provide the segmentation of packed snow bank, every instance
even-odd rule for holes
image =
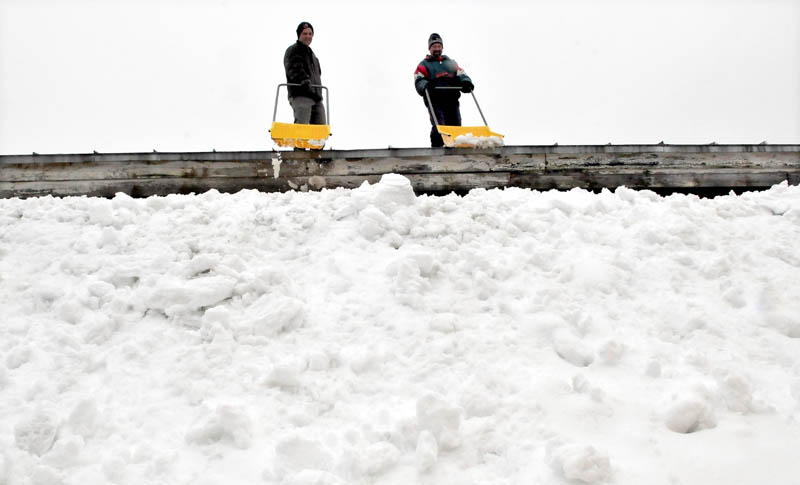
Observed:
[[[800,284],[800,188],[783,184],[763,192],[709,199],[620,189],[594,194],[583,191],[474,190],[465,197],[416,196],[406,178],[387,174],[379,184],[309,193],[210,192],[192,196],[0,200],[0,484],[286,484],[495,483],[736,484],[793,483],[797,480],[796,444],[800,431]]]

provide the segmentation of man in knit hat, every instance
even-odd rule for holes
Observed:
[[[294,124],[326,124],[326,115],[323,103],[322,90],[317,86],[321,86],[321,69],[319,61],[310,47],[314,34],[313,26],[307,22],[301,22],[296,29],[297,41],[286,49],[284,60],[284,64],[287,82],[301,85],[299,86],[288,86],[289,101],[294,111]]]
[[[442,125],[453,126],[461,126],[461,120],[459,100],[460,92],[468,93],[472,91],[474,87],[472,81],[454,60],[442,54],[443,48],[443,42],[441,36],[435,32],[429,36],[428,43],[429,54],[418,65],[414,74],[415,88],[419,95],[423,97],[424,102],[427,108],[428,102],[425,91],[429,93],[432,105],[432,110],[437,122]],[[432,125],[430,136],[432,147],[442,147],[444,143],[441,136],[436,128],[436,124],[429,111],[430,120]],[[461,90],[451,89],[435,89],[439,87],[457,87]]]

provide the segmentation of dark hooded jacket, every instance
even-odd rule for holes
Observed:
[[[310,47],[302,43],[299,40],[287,48],[284,58],[284,64],[286,75],[287,83],[301,83],[305,80],[310,80],[310,85],[321,85],[321,69],[319,61]],[[322,101],[322,92],[321,88],[314,88],[303,86],[288,86],[288,93],[289,97],[303,96],[318,101]]]

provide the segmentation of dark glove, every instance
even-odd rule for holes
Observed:
[[[311,84],[311,80],[307,78],[307,79],[302,80],[300,83],[301,87],[306,88],[304,89],[309,89]]]
[[[462,84],[461,91],[465,93],[469,93],[473,91],[474,87],[474,85],[469,81],[463,81]]]

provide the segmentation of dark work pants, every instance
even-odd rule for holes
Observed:
[[[289,98],[294,114],[294,124],[308,124],[323,125],[327,124],[325,109],[322,101],[316,101],[310,98],[301,96]]]
[[[440,125],[455,126],[461,126],[461,118],[459,106],[459,102],[457,101],[445,104],[438,104],[434,103],[433,112],[436,116],[436,120]],[[440,147],[444,146],[443,140],[437,129],[433,119],[429,111],[429,116],[432,127],[430,135],[431,143],[431,147]]]

